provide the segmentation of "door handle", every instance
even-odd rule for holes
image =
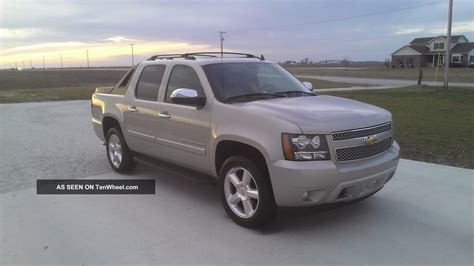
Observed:
[[[138,108],[135,106],[129,106],[128,109],[130,112],[138,112]]]
[[[162,112],[164,113],[159,113],[158,116],[162,118],[169,118],[172,116],[166,111]]]

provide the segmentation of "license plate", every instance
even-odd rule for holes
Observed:
[[[363,185],[362,186],[361,190],[359,194],[359,196],[362,196],[370,193],[374,191],[377,187],[377,180],[373,180],[373,181],[367,183]]]

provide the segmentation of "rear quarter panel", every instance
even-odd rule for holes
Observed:
[[[103,122],[105,117],[110,117],[115,119],[121,124],[123,120],[123,113],[127,106],[124,102],[124,95],[118,95],[99,93],[96,92],[92,95],[91,104],[92,119],[94,130],[96,134],[101,140],[105,141],[105,137],[103,131]]]

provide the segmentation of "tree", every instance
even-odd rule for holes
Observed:
[[[384,62],[384,64],[386,68],[390,68],[391,62],[390,58],[386,58]]]

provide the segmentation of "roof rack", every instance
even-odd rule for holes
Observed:
[[[164,59],[172,60],[170,59],[178,58],[182,58],[190,60],[195,60],[197,55],[198,56],[207,57],[211,57],[215,58],[219,56],[220,54],[222,58],[223,56],[224,55],[233,55],[244,56],[244,58],[254,58],[259,59],[262,61],[266,60],[262,54],[260,57],[258,57],[254,55],[245,53],[223,52],[195,52],[195,53],[173,54],[167,54],[155,55],[149,58],[148,60]]]

